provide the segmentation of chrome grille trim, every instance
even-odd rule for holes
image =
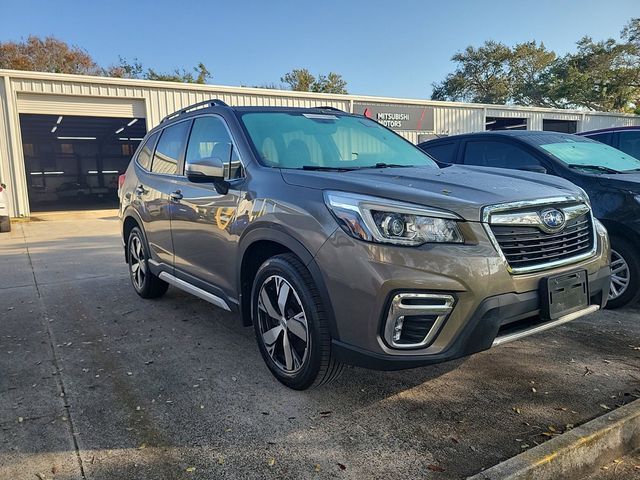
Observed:
[[[544,199],[500,204],[488,206],[483,209],[482,216],[483,226],[494,247],[506,264],[509,272],[513,274],[525,274],[545,270],[578,262],[589,258],[595,255],[597,251],[597,239],[595,222],[593,218],[588,200],[580,196],[565,196]],[[514,234],[500,234],[493,231],[492,226],[511,226],[515,228],[536,227],[541,231],[524,233],[518,238],[517,243],[521,250],[523,242],[528,247],[546,247],[551,244],[546,242],[550,240],[555,244],[572,242],[566,249],[577,248],[564,252],[565,256],[575,251],[577,255],[551,260],[540,258],[541,262],[524,266],[518,266],[526,261],[509,260],[508,256],[516,254],[509,253],[509,248],[516,248],[516,239],[513,246],[508,245],[509,241],[504,238]],[[583,222],[579,222],[558,232],[545,231],[543,227],[537,212],[543,207],[553,207],[562,210],[568,223],[581,215],[587,215],[587,219]],[[587,251],[582,251],[585,247],[581,239],[590,234],[592,238],[591,248]],[[580,233],[568,240],[561,240],[567,237],[566,229],[572,229],[573,234]],[[545,249],[539,253],[544,254],[549,249]]]

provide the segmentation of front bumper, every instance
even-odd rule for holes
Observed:
[[[519,331],[537,328],[540,324],[541,299],[538,286],[543,278],[579,269],[587,270],[591,305],[601,308],[606,304],[610,278],[608,237],[603,229],[597,231],[597,252],[593,257],[570,265],[535,273],[515,275],[509,273],[503,260],[486,238],[480,224],[466,224],[469,229],[465,237],[476,240],[464,245],[430,245],[418,248],[393,247],[355,241],[339,229],[320,250],[314,260],[323,276],[336,321],[333,336],[334,354],[343,362],[374,369],[391,370],[409,368],[448,361],[490,348],[496,339]],[[453,310],[430,343],[418,349],[391,348],[384,339],[384,329],[390,300],[399,292],[421,292],[453,295],[456,300]],[[338,259],[335,255],[337,247],[342,252]]]

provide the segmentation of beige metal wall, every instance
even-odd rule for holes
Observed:
[[[233,106],[281,106],[300,107],[331,106],[346,111],[353,111],[353,101],[370,102],[381,104],[433,106],[434,110],[434,131],[398,131],[409,140],[417,144],[421,133],[454,134],[485,130],[485,116],[528,118],[528,129],[542,130],[542,119],[578,120],[578,131],[621,125],[640,125],[640,117],[625,115],[474,104],[351,95],[337,95],[225,86],[184,84],[43,73],[0,70],[0,178],[11,186],[12,214],[16,216],[29,216],[29,210],[20,131],[19,112],[51,108],[56,104],[63,105],[67,114],[103,116],[125,112],[128,104],[136,116],[145,116],[149,129],[158,124],[163,117],[179,109],[207,99],[218,98]]]

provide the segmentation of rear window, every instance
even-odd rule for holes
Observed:
[[[428,143],[421,146],[421,148],[433,157],[438,160],[442,162],[449,163],[454,163],[456,159],[457,143],[451,142],[452,143],[437,144],[432,146]]]
[[[148,138],[137,157],[137,161],[141,167],[148,171],[150,170],[152,157],[153,153],[153,148],[156,142],[159,133],[156,132]]]
[[[151,171],[155,173],[175,175],[177,172],[177,167],[185,147],[187,134],[190,122],[184,121],[163,129],[153,159]]]

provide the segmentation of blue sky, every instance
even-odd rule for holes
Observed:
[[[136,57],[146,66],[162,71],[204,62],[213,73],[212,83],[230,85],[258,85],[277,81],[286,71],[305,66],[314,73],[339,72],[347,80],[350,93],[419,98],[429,97],[432,83],[440,80],[454,68],[449,59],[455,52],[490,39],[510,44],[535,39],[559,53],[570,51],[581,36],[590,35],[596,39],[616,38],[625,23],[633,16],[640,16],[640,2],[636,0],[528,0],[376,1],[293,1],[279,0],[193,1],[189,0],[65,1],[0,0],[0,41],[19,40],[30,35],[52,35],[84,48],[102,65],[116,63],[120,54],[129,59]]]

